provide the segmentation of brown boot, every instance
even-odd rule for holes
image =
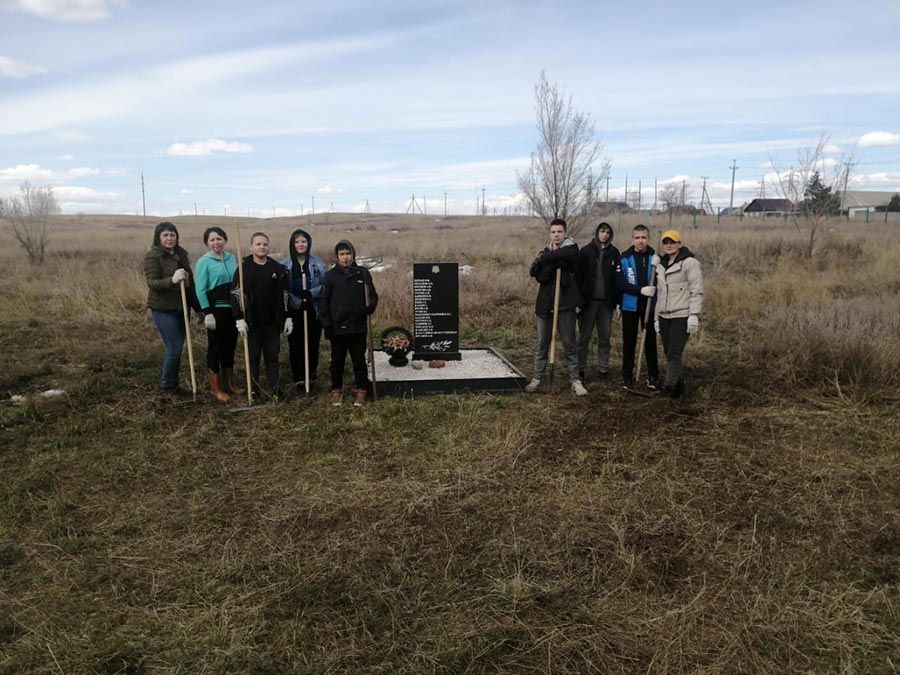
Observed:
[[[234,368],[222,368],[221,372],[223,377],[222,389],[228,393],[239,396],[245,394],[246,390],[237,386],[234,374]]]
[[[356,390],[355,398],[354,402],[354,406],[359,407],[364,406],[367,401],[367,392],[365,388],[361,388]]]
[[[221,375],[217,373],[209,373],[208,377],[211,391],[214,397],[221,402],[229,402],[231,397],[220,388],[220,379]]]
[[[336,389],[331,391],[331,405],[337,407],[341,405],[342,401],[342,390]]]

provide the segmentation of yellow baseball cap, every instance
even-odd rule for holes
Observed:
[[[675,230],[669,230],[662,233],[661,240],[670,239],[677,243],[682,243],[682,239],[680,234]]]

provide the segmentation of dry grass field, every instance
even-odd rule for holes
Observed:
[[[238,416],[206,395],[198,405],[167,406],[154,396],[163,347],[147,312],[140,263],[157,220],[123,216],[60,217],[43,267],[31,267],[5,231],[0,236],[0,632],[0,673],[898,673],[900,667],[900,229],[896,224],[830,223],[809,260],[802,235],[781,221],[676,223],[704,266],[707,296],[700,334],[688,344],[685,399],[641,398],[588,378],[589,395],[446,396],[333,410],[324,399],[292,400]],[[462,343],[494,345],[530,375],[534,287],[526,268],[545,235],[528,219],[329,214],[302,218],[240,222],[245,241],[257,228],[268,232],[279,255],[296,225],[310,229],[314,251],[326,258],[337,239],[350,237],[361,255],[381,255],[394,267],[374,277],[382,300],[375,328],[412,323],[410,268],[413,261],[454,260],[475,266],[474,275],[461,278]],[[203,250],[200,233],[210,223],[228,228],[234,248],[235,218],[174,219],[194,260]],[[625,249],[634,219],[616,224],[616,244]],[[63,398],[44,401],[36,394],[52,387],[66,390]],[[195,351],[202,362],[205,337],[195,332]],[[26,406],[6,401],[12,393],[29,396]],[[612,364],[621,364],[618,324]]]

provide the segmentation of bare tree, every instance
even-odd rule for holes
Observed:
[[[590,199],[598,184],[606,180],[610,165],[608,161],[599,161],[604,147],[597,137],[589,115],[575,111],[570,96],[566,96],[556,84],[551,84],[543,71],[539,81],[535,86],[535,109],[539,139],[537,149],[532,153],[530,167],[523,172],[517,172],[518,187],[531,210],[547,222],[555,218],[566,219],[570,233],[575,234],[583,227],[590,213]]]
[[[662,188],[658,193],[658,201],[665,206],[665,210],[668,211],[676,207],[680,204],[681,192],[680,187],[673,183],[665,183]]]
[[[857,164],[855,146],[838,161],[825,157],[825,149],[829,145],[830,135],[823,131],[816,140],[797,150],[796,164],[786,168],[780,166],[774,157],[770,156],[770,163],[776,178],[775,182],[778,193],[792,204],[790,219],[798,231],[805,239],[807,257],[812,257],[821,226],[829,217],[839,215],[841,211],[841,201],[836,194],[844,191]]]
[[[61,212],[51,187],[36,187],[26,181],[21,184],[18,195],[0,200],[0,219],[5,220],[16,239],[26,251],[32,264],[43,263],[47,244],[49,239],[49,222],[51,217]]]

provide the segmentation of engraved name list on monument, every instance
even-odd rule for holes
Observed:
[[[432,359],[457,360],[461,358],[459,350],[459,271],[457,263],[415,263],[413,268],[414,346],[414,359],[434,360]]]

